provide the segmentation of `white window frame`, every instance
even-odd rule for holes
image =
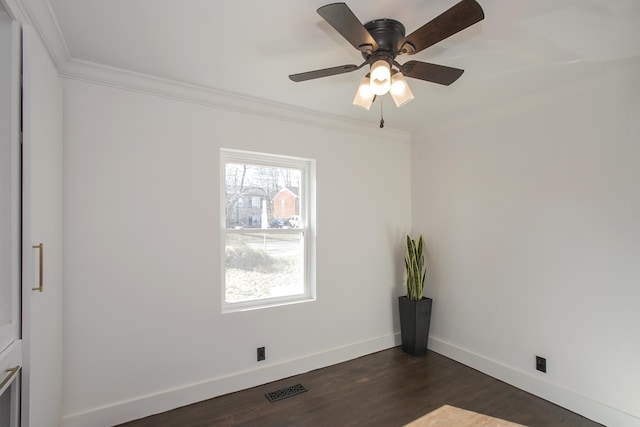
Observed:
[[[272,307],[290,304],[316,301],[315,260],[315,160],[288,156],[231,149],[220,148],[220,235],[221,257],[221,291],[222,313],[228,313]],[[226,214],[225,210],[226,200],[225,186],[226,180],[226,163],[248,164],[257,166],[278,167],[296,169],[301,170],[300,197],[302,202],[300,206],[300,227],[288,229],[281,228],[273,229],[243,229],[243,232],[290,234],[300,234],[303,242],[303,252],[301,263],[303,270],[304,292],[301,294],[252,300],[240,302],[227,302],[225,278],[226,274],[225,256],[226,237],[228,233],[235,233],[240,231],[226,228]]]

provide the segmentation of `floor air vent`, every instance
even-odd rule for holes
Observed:
[[[264,394],[270,402],[274,402],[296,395],[300,394],[308,390],[301,384],[298,384],[291,386],[275,391]]]

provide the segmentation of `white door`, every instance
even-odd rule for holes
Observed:
[[[19,421],[20,371],[22,364],[22,342],[20,338],[20,287],[21,281],[20,258],[20,228],[21,224],[20,197],[21,175],[20,160],[20,31],[18,23],[11,19],[0,3],[0,427],[16,427]]]
[[[62,167],[63,149],[62,84],[56,68],[42,42],[29,27],[25,26],[23,30],[23,108],[22,112],[23,128],[23,168],[22,267],[23,353],[21,426],[42,427],[57,427],[61,421],[62,367],[62,237],[63,171]]]

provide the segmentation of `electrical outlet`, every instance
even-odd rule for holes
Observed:
[[[262,361],[266,359],[266,356],[265,347],[260,347],[258,348],[257,349],[257,361]]]
[[[540,357],[541,356],[536,356],[536,368],[537,370],[542,372],[545,373],[547,372],[546,365],[546,358]]]

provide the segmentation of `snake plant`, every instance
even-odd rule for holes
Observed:
[[[410,300],[417,301],[422,299],[423,295],[424,284],[426,273],[424,258],[424,244],[422,234],[419,238],[418,243],[408,235],[407,236],[405,262],[407,274],[406,284],[407,286],[407,298]]]

